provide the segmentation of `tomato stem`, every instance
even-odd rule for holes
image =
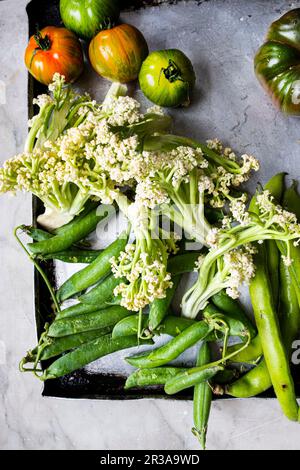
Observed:
[[[181,70],[180,69],[175,62],[171,59],[169,59],[169,63],[168,67],[164,68],[162,68],[162,72],[164,73],[166,79],[171,83],[172,83],[178,80],[183,81],[181,74]]]
[[[46,35],[43,37],[40,31],[37,31],[35,35],[34,34],[34,38],[38,46],[38,48],[44,51],[48,51],[51,47],[51,41],[49,36],[47,35]]]

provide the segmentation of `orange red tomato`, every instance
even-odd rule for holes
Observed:
[[[83,70],[84,64],[83,54],[81,44],[75,34],[65,28],[56,27],[52,26],[48,26],[31,37],[25,53],[25,63],[30,73],[40,82],[48,86],[52,81],[54,73],[58,73],[65,76],[66,82],[72,83],[79,77]]]

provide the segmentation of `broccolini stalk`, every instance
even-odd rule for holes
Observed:
[[[121,253],[118,259],[112,258],[112,270],[116,278],[126,278],[129,283],[121,283],[115,290],[115,295],[122,295],[121,305],[127,308],[128,310],[139,311],[156,299],[164,298],[166,294],[166,290],[172,286],[171,277],[167,271],[168,247],[158,236],[155,236],[155,216],[152,211],[137,203],[130,203],[124,194],[119,193],[115,198],[121,211],[126,215],[132,227],[135,237],[135,243],[127,245],[125,251]]]
[[[113,202],[113,195],[109,193],[114,189],[115,182],[111,180],[110,176],[94,157],[94,152],[99,146],[104,153],[107,145],[105,131],[102,136],[102,129],[120,125],[130,125],[142,120],[144,116],[137,112],[136,102],[130,98],[120,100],[120,94],[124,94],[126,87],[119,84],[112,85],[102,105],[98,105],[90,100],[87,96],[81,97],[73,92],[69,86],[64,86],[64,78],[59,75],[55,75],[53,84],[49,87],[54,96],[43,95],[39,99],[41,110],[39,115],[34,118],[26,145],[26,152],[6,162],[0,172],[0,192],[19,191],[31,192],[42,200],[45,206],[45,213],[37,219],[43,226],[51,230],[67,223],[76,215],[80,213],[89,197],[101,199],[105,202]],[[116,135],[111,132],[110,136]],[[126,147],[125,143],[122,148]]]
[[[46,141],[50,141],[54,142],[66,129],[78,125],[83,122],[89,111],[95,109],[96,105],[87,94],[81,95],[74,92],[70,85],[65,85],[65,78],[58,73],[53,76],[53,81],[49,86],[49,94],[44,94],[33,100],[33,104],[38,105],[40,109],[39,113],[28,123],[31,129],[26,140],[24,152],[31,152],[35,149],[42,148]]]
[[[182,310],[184,317],[195,318],[199,312],[205,308],[210,297],[224,288],[230,296],[237,298],[239,284],[243,282],[249,282],[255,271],[251,257],[251,251],[237,250],[241,246],[245,247],[252,242],[262,242],[269,239],[280,240],[287,245],[287,256],[283,258],[285,263],[290,264],[292,261],[289,254],[289,241],[293,241],[298,245],[300,238],[300,226],[295,215],[283,209],[280,205],[275,205],[269,191],[264,191],[256,196],[258,212],[257,214],[246,211],[244,203],[235,204],[231,211],[235,213],[235,219],[241,223],[232,226],[231,221],[227,220],[228,226],[221,230],[213,229],[208,237],[211,247],[207,255],[199,260],[198,280],[184,296],[182,302]]]
[[[175,223],[183,228],[185,232],[204,245],[208,245],[207,237],[211,227],[204,215],[206,205],[218,208],[223,207],[227,200],[234,200],[231,191],[249,178],[250,171],[258,169],[258,162],[252,156],[242,155],[240,162],[230,148],[224,149],[218,141],[209,141],[207,147],[188,138],[171,135],[157,135],[144,138],[143,146],[144,150],[141,162],[141,175],[136,177],[140,181],[137,187],[137,194],[148,204],[164,204],[162,211]]]

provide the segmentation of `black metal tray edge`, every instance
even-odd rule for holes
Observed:
[[[181,400],[192,400],[192,394],[189,390],[172,397],[164,394],[162,388],[145,389],[128,391],[124,390],[125,379],[119,375],[91,374],[84,370],[80,370],[60,379],[46,381],[43,387],[42,396],[48,397],[78,399],[123,400],[150,398]],[[60,24],[58,4],[60,0],[31,0],[27,5],[26,9],[29,23],[29,37],[35,32],[37,24],[41,28],[49,24],[56,25]],[[42,332],[44,324],[50,316],[51,297],[39,273],[35,270],[34,275],[35,315],[38,338]],[[29,120],[34,116],[33,98],[46,91],[45,87],[38,82],[28,73],[28,110]],[[124,10],[142,8],[148,6],[154,6],[159,4],[159,0],[135,0],[127,1]],[[42,211],[43,206],[38,198],[33,197],[32,204],[32,212],[33,224],[37,225],[37,217]],[[49,277],[53,277],[53,265],[50,261],[42,265]],[[275,396],[271,390],[260,395],[261,398],[274,398]],[[227,396],[221,396],[214,399],[232,399]],[[174,4],[181,0],[169,0],[169,4]],[[196,2],[200,5],[203,2]]]

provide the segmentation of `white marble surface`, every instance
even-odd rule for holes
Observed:
[[[192,406],[190,402],[179,402],[159,400],[148,400],[119,402],[46,399],[41,397],[41,385],[30,375],[18,373],[18,362],[28,347],[35,343],[35,330],[34,325],[32,268],[18,248],[12,236],[12,229],[19,223],[29,223],[31,219],[31,197],[15,197],[1,196],[0,202],[1,218],[0,245],[0,389],[1,404],[0,419],[0,449],[198,449],[197,443],[190,432],[192,417]],[[230,400],[214,402],[207,446],[211,449],[300,449],[300,427],[283,419],[276,400]],[[0,104],[0,129],[1,161],[20,150],[26,133],[27,95],[27,75],[23,63],[23,53],[27,37],[27,18],[25,12],[26,0],[1,0],[0,5],[0,42],[2,49],[0,60],[0,79],[6,86],[6,104]],[[270,109],[267,101],[260,94],[263,109]],[[251,37],[255,44],[258,39]],[[247,128],[242,132],[250,132]]]

